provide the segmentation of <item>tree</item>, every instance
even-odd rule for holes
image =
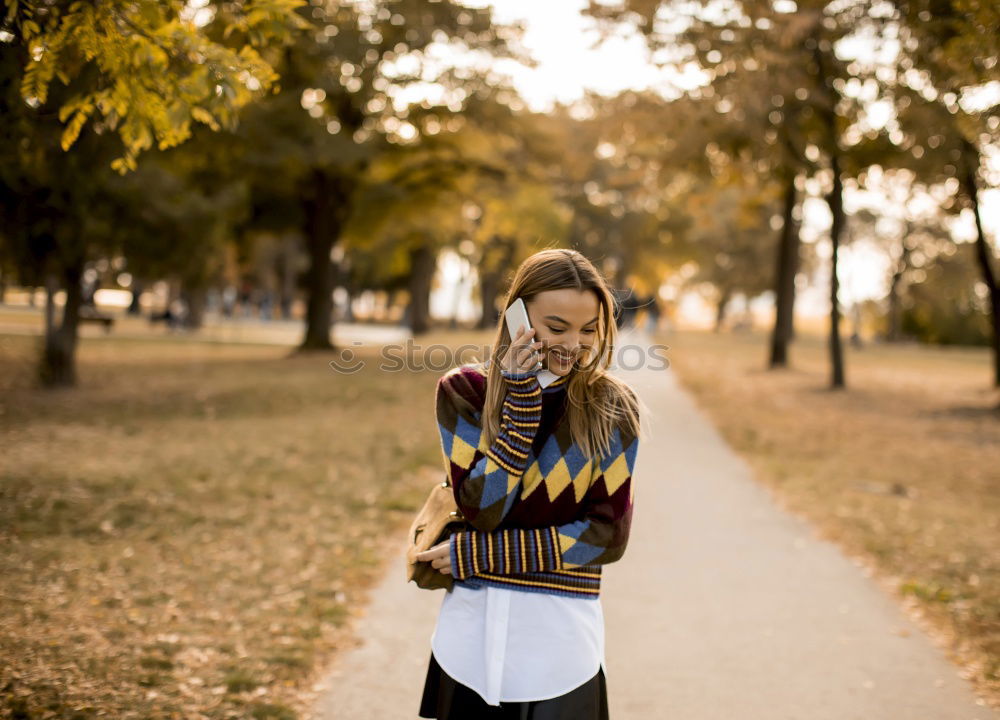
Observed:
[[[693,219],[689,242],[696,249],[699,271],[689,279],[689,284],[709,283],[717,289],[716,332],[723,327],[727,302],[735,295],[741,293],[751,300],[769,288],[771,279],[770,267],[766,260],[772,256],[770,219],[774,216],[779,200],[780,185],[759,180],[754,174],[741,172],[737,166],[723,176],[706,180],[693,188],[688,197],[688,211]]]
[[[408,319],[413,333],[425,332],[429,324],[429,292],[439,250],[451,245],[480,270],[481,292],[485,317],[495,300],[499,274],[514,261],[519,249],[540,237],[557,240],[562,228],[548,185],[533,179],[525,168],[523,139],[531,131],[528,118],[513,113],[509,108],[478,92],[460,114],[448,119],[453,130],[426,135],[381,155],[372,165],[358,193],[352,220],[345,234],[351,248],[364,248],[370,256],[373,247],[385,247],[387,278],[402,272],[409,278],[410,304]],[[419,113],[413,121],[423,124]],[[504,259],[496,265],[497,253]]]
[[[630,91],[609,99],[592,93],[572,107],[560,107],[546,116],[535,119],[541,131],[532,154],[540,158],[539,166],[553,188],[555,199],[570,211],[568,238],[570,245],[594,260],[619,290],[630,282],[656,290],[662,275],[675,259],[679,214],[671,215],[661,175],[665,169],[661,159],[662,153],[647,126],[652,110],[662,111],[663,99]]]
[[[245,178],[234,176],[225,161],[225,145],[217,142],[217,134],[205,127],[195,129],[195,137],[182,145],[164,152],[154,151],[147,154],[136,171],[111,181],[115,189],[117,220],[123,236],[114,249],[125,257],[129,272],[136,278],[170,278],[176,281],[180,297],[187,307],[183,325],[193,330],[202,326],[207,290],[221,279],[230,245],[237,240],[251,210],[249,203],[249,184]]]
[[[3,24],[6,42],[14,47],[24,72],[19,84],[23,101],[46,117],[58,112],[59,123],[65,123],[60,142],[65,151],[73,145],[89,121],[95,132],[115,131],[125,149],[111,164],[119,172],[135,169],[137,155],[156,144],[159,149],[175,146],[190,137],[192,122],[204,123],[214,129],[235,127],[238,111],[277,81],[276,73],[257,51],[262,46],[293,41],[295,31],[309,27],[308,21],[294,13],[306,0],[248,0],[239,4],[228,3],[202,11],[222,18],[226,43],[210,39],[197,23],[198,15],[184,2],[143,0],[55,3],[38,0],[5,0],[6,14]],[[75,90],[52,110],[47,98],[54,79]]]
[[[86,260],[95,252],[107,254],[127,229],[112,168],[120,174],[136,167],[136,156],[157,141],[161,149],[175,145],[190,136],[192,119],[218,130],[235,122],[236,112],[274,80],[272,68],[261,60],[257,50],[270,43],[290,41],[301,22],[291,17],[300,0],[260,0],[242,4],[238,10],[214,10],[228,18],[229,40],[213,40],[186,15],[186,2],[49,3],[38,0],[6,0],[0,43],[7,47],[0,61],[0,133],[0,229],[10,256],[33,259],[30,269],[44,274],[48,295],[45,336],[38,372],[44,386],[74,385],[80,282]],[[53,297],[60,286],[67,292],[62,316],[57,325]]]
[[[334,269],[330,258],[352,218],[369,166],[394,145],[419,141],[421,132],[440,132],[441,121],[430,122],[435,112],[446,118],[462,109],[472,92],[482,84],[479,73],[459,71],[433,57],[445,47],[459,54],[477,51],[492,55],[507,55],[507,40],[514,32],[493,26],[489,8],[471,8],[450,0],[430,4],[421,0],[382,1],[369,3],[316,2],[309,12],[317,31],[272,59],[282,76],[281,92],[252,108],[240,128],[256,193],[283,194],[298,205],[298,219],[288,218],[301,229],[309,257],[306,332],[299,349],[331,349],[330,334]],[[401,99],[406,87],[436,85],[444,92],[441,102],[410,103]],[[422,268],[432,267],[420,253],[414,257]],[[427,123],[413,122],[422,110]]]
[[[981,218],[979,189],[984,145],[995,146],[1000,138],[1000,103],[995,101],[976,107],[968,102],[974,93],[996,79],[996,67],[1000,53],[1000,10],[995,3],[966,3],[953,0],[893,0],[894,13],[881,19],[878,26],[898,29],[900,49],[884,94],[893,100],[899,124],[893,138],[898,151],[891,161],[893,165],[911,168],[928,184],[953,178],[957,182],[956,209],[968,209],[972,215],[976,237],[973,249],[982,281],[987,291],[994,363],[994,385],[1000,387],[1000,291],[993,265],[995,253],[986,237]]]
[[[795,200],[795,179],[800,169],[825,158],[827,165],[818,171],[830,187],[824,195],[833,219],[830,234],[832,247],[830,336],[831,386],[837,388],[845,385],[842,347],[840,342],[837,263],[839,243],[846,219],[843,207],[843,175],[856,175],[863,166],[862,158],[853,154],[844,134],[855,124],[861,106],[842,91],[850,74],[847,62],[834,51],[839,41],[851,33],[864,5],[832,4],[822,0],[807,0],[796,4],[791,12],[766,0],[746,0],[726,6],[723,12],[710,2],[627,0],[616,6],[592,6],[591,13],[613,23],[628,23],[642,31],[658,54],[670,56],[663,62],[680,70],[690,63],[706,74],[708,84],[693,91],[696,97],[708,96],[720,113],[729,113],[735,127],[725,141],[710,143],[715,152],[752,155],[759,172],[775,172],[786,188],[775,287],[778,305],[771,357],[772,366],[783,364],[791,317],[786,297],[795,289],[791,213]],[[701,147],[709,145],[706,133]]]

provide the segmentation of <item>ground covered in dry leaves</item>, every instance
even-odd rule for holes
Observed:
[[[32,389],[34,338],[0,335],[0,433],[3,437],[0,487],[0,718],[295,718],[308,705],[310,688],[330,657],[350,639],[350,621],[428,488],[430,468],[441,468],[441,453],[433,416],[434,372],[379,372],[372,363],[355,375],[338,374],[329,367],[330,354],[286,358],[287,349],[171,341],[85,340],[80,351],[80,387],[53,392]],[[374,349],[359,355],[374,361]]]

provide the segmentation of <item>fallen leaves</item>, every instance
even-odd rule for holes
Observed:
[[[11,386],[0,425],[11,442],[0,485],[0,654],[0,707],[22,707],[27,714],[47,706],[55,716],[70,716],[77,707],[117,718],[294,717],[307,706],[318,674],[351,636],[351,620],[411,517],[409,512],[384,510],[424,491],[426,477],[413,472],[427,462],[440,462],[433,413],[433,376],[368,372],[345,378],[310,358],[283,359],[282,350],[186,345],[182,353],[160,343],[117,343],[113,340],[86,342],[81,347],[81,374],[97,379],[49,404],[26,386]],[[0,365],[24,362],[10,353],[31,353],[26,339],[2,343]],[[352,392],[372,401],[347,403],[348,383]],[[388,437],[394,452],[379,450]],[[200,410],[210,402],[214,420]],[[421,411],[429,422],[412,422]]]

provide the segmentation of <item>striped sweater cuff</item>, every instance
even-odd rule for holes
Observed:
[[[450,541],[450,553],[454,579],[462,580],[481,573],[508,574],[552,571],[562,569],[557,531],[554,526],[530,529],[512,528],[491,532],[477,531],[460,531],[452,535]]]
[[[528,417],[541,412],[542,402],[542,389],[537,378],[537,372],[512,374],[502,371],[502,375],[506,386],[505,401],[505,408],[509,408],[513,414],[518,414]]]
[[[537,380],[537,370],[526,373],[510,373],[502,371],[507,390],[501,410],[501,425],[496,442],[491,449],[494,461],[511,472],[522,470],[526,467],[528,455],[542,416],[542,392]]]
[[[533,377],[537,378],[540,368],[534,368],[524,371],[517,371],[513,372],[501,367],[501,373],[502,377],[508,380],[513,380],[518,381]]]

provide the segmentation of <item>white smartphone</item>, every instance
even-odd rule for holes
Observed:
[[[505,312],[505,319],[509,335],[512,340],[516,337],[517,332],[519,328],[524,327],[527,332],[531,327],[526,309],[523,299],[518,297]],[[537,378],[540,386],[543,388],[560,376],[543,367],[538,373]]]

